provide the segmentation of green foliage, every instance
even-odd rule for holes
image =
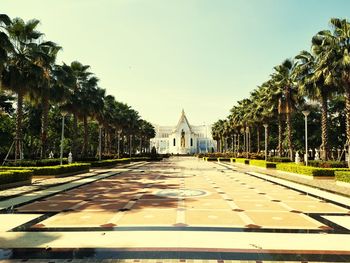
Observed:
[[[345,182],[350,183],[350,171],[335,171],[335,177],[337,181],[341,181]]]
[[[266,162],[263,160],[250,160],[250,165],[258,166],[266,168],[276,168],[276,163],[270,162]]]
[[[218,161],[223,162],[230,162],[231,160],[231,158],[224,157],[221,157],[217,158]]]
[[[51,166],[60,165],[60,159],[58,158],[54,159],[50,159],[32,160],[20,160],[16,162],[10,162],[6,163],[7,166],[22,167],[34,167]],[[63,164],[67,164],[68,162],[67,158],[63,158]]]
[[[33,171],[23,169],[25,170],[12,170],[0,171],[0,185],[3,184],[7,184],[17,182],[30,180],[32,178],[33,172]]]
[[[280,157],[274,156],[276,157],[270,157],[266,159],[270,162],[291,162],[290,158],[286,157]]]
[[[72,173],[76,172],[85,171],[89,169],[90,168],[90,164],[84,163],[75,163],[71,164],[63,165],[40,167],[10,167],[2,166],[0,167],[0,171],[3,170],[3,171],[10,170],[31,170],[33,171],[33,175],[37,175],[44,176],[42,175],[55,176],[62,175],[68,173]]]
[[[308,161],[308,163],[309,166],[324,168],[345,168],[347,167],[347,163],[346,162],[334,161],[317,161],[312,160]]]
[[[91,165],[91,167],[105,167],[114,166],[118,164],[130,163],[131,159],[129,158],[124,158],[122,159],[114,159],[104,160],[92,162],[90,163]]]
[[[334,176],[335,171],[337,171],[340,169],[320,168],[313,167],[301,165],[293,163],[277,163],[276,168],[279,170],[294,173],[312,176],[323,176],[330,177]]]

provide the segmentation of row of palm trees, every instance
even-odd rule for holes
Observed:
[[[40,137],[41,143],[41,158],[45,158],[48,153],[48,118],[50,109],[57,107],[63,114],[70,114],[73,119],[72,151],[74,155],[78,155],[78,121],[83,122],[83,143],[81,149],[81,155],[86,157],[89,153],[88,138],[90,121],[97,121],[103,130],[106,143],[105,151],[110,151],[108,144],[112,137],[119,132],[119,136],[134,135],[148,139],[154,137],[154,127],[148,122],[141,119],[138,113],[126,104],[116,101],[114,97],[106,94],[105,90],[98,86],[99,79],[90,71],[90,66],[74,61],[69,64],[56,64],[57,53],[62,49],[58,44],[44,39],[44,34],[38,31],[39,20],[34,19],[26,22],[20,18],[12,19],[4,14],[0,14],[0,90],[10,91],[16,98],[16,105],[15,152],[15,159],[21,158],[23,134],[22,135],[23,107],[24,103],[28,102],[42,108]]]
[[[342,112],[329,112],[329,103],[338,100],[345,100],[344,110],[346,111],[346,139],[350,142],[350,23],[345,19],[331,18],[330,23],[330,30],[324,30],[317,33],[312,39],[310,52],[303,50],[292,59],[286,59],[282,64],[275,66],[270,78],[251,93],[249,98],[239,101],[231,110],[230,114],[226,120],[220,120],[215,123],[212,131],[214,138],[223,144],[223,138],[229,137],[233,134],[240,134],[240,131],[245,131],[249,128],[257,131],[257,151],[260,151],[260,128],[266,123],[274,125],[277,121],[277,147],[278,155],[282,156],[286,151],[292,160],[294,150],[293,143],[295,139],[292,134],[296,132],[292,125],[294,116],[304,110],[310,108],[316,109],[321,107],[321,151],[323,160],[329,160],[329,124],[332,119]]]

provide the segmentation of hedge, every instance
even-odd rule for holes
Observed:
[[[68,164],[60,166],[60,165],[55,166],[37,167],[12,167],[4,166],[0,167],[0,171],[3,170],[7,171],[8,170],[31,170],[33,171],[33,175],[60,175],[68,173],[72,173],[87,170],[90,168],[90,164],[86,163],[74,163],[72,164]]]
[[[7,170],[5,171],[0,171],[0,185],[18,182],[30,180],[32,178],[33,172],[34,171],[28,170]]]
[[[230,162],[230,158],[222,157],[220,157],[216,159],[219,161],[222,162]]]
[[[259,167],[270,168],[276,168],[276,163],[272,162],[267,162],[264,160],[250,160],[250,165],[261,166]]]
[[[250,160],[249,159],[241,158],[235,158],[235,162],[247,164],[251,163],[250,162]]]
[[[335,178],[338,182],[339,181],[350,183],[350,171],[335,171]]]
[[[321,161],[309,160],[308,163],[309,166],[324,168],[345,168],[347,167],[347,163],[346,162],[338,161]]]
[[[268,156],[267,161],[272,162],[291,162],[290,158],[286,157],[281,157],[275,156],[273,157],[269,157]]]
[[[131,158],[123,158],[121,159],[111,159],[98,161],[90,162],[92,168],[93,167],[101,167],[112,166],[123,163],[130,163]]]
[[[334,176],[336,171],[349,171],[349,169],[341,168],[320,168],[308,166],[301,165],[293,163],[277,163],[276,168],[283,171],[301,174],[312,176],[327,176],[331,177]]]
[[[36,167],[41,166],[39,167],[45,166],[49,166],[60,165],[61,160],[60,158],[56,158],[54,159],[50,159],[32,160],[19,160],[15,162],[9,162],[8,161],[7,166],[16,167]],[[67,164],[68,162],[67,158],[63,158],[62,160],[63,164]]]

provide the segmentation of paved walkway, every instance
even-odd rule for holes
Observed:
[[[298,175],[281,171],[274,169],[268,169],[255,166],[238,163],[234,163],[233,165],[238,168],[242,171],[254,171],[259,172],[287,180],[314,187],[335,193],[350,197],[350,184],[347,186],[342,186],[337,184],[335,180],[331,179],[311,179],[313,178],[308,176],[302,175]],[[224,162],[225,165],[229,164],[228,162]]]
[[[315,261],[324,262],[350,262],[350,233],[349,198],[277,178],[269,176],[257,170],[247,170],[243,167],[204,162],[194,158],[175,158],[159,162],[142,164],[122,169],[109,169],[101,173],[12,198],[0,202],[0,210],[7,211],[12,206],[11,213],[0,213],[0,257],[7,260],[28,259],[48,259],[53,263],[57,258],[66,259],[101,261],[109,259],[134,259],[129,262],[169,262],[163,259],[175,259],[171,262],[191,262],[191,260],[217,260],[212,262],[221,262],[229,260],[251,260],[251,262]]]

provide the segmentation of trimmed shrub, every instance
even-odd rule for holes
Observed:
[[[276,168],[276,163],[270,162],[265,162],[265,160],[250,160],[250,165],[253,165],[266,168]]]
[[[241,158],[235,158],[235,161],[239,163],[249,164],[250,160],[249,159]]]
[[[32,178],[33,172],[34,171],[28,170],[8,170],[6,171],[0,171],[0,185],[18,182],[30,180]]]
[[[219,161],[222,162],[230,162],[230,158],[222,157],[220,157],[216,159]]]
[[[335,171],[335,178],[338,182],[339,181],[350,183],[350,171]]]
[[[317,168],[317,167],[306,166],[293,163],[277,163],[276,168],[283,171],[300,174],[312,176],[330,176],[330,177],[334,176],[334,172],[338,169]]]
[[[206,161],[218,161],[218,158],[216,157],[208,157],[207,156]]]
[[[64,174],[77,172],[87,170],[91,167],[89,163],[72,163],[74,164],[69,164],[60,166],[60,165],[55,166],[37,167],[0,167],[0,171],[3,170],[5,171],[10,170],[31,170],[33,171],[33,175],[42,175],[55,176]]]
[[[60,158],[56,158],[54,159],[50,159],[32,160],[19,160],[15,162],[9,162],[8,161],[7,166],[16,167],[33,167],[38,166],[36,167],[49,166],[60,165]],[[63,164],[67,164],[68,163],[68,159],[67,158],[63,158]]]
[[[104,160],[92,162],[90,163],[91,165],[91,167],[101,167],[112,166],[123,163],[130,163],[131,159],[129,158],[123,158],[121,159],[114,159]]]
[[[324,168],[347,168],[347,164],[346,162],[336,161],[318,161],[312,160],[308,161],[308,163],[309,166]]]
[[[268,156],[267,161],[272,162],[291,162],[290,158],[286,157],[279,157],[275,156],[273,157],[269,157]]]

